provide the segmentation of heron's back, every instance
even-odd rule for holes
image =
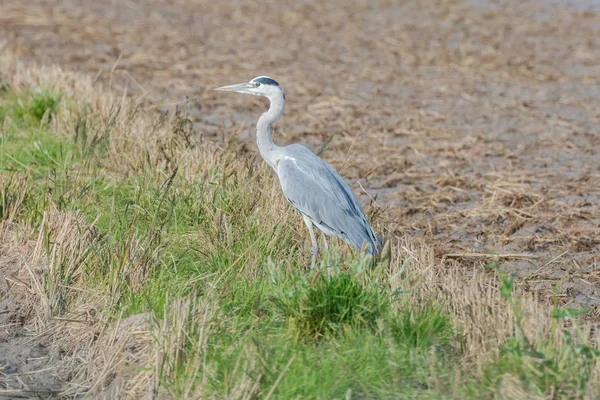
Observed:
[[[368,253],[375,253],[379,243],[373,230],[366,218],[363,210],[355,194],[339,174],[327,163],[304,146],[295,144],[282,148],[282,155],[276,170],[278,174],[283,192],[292,205],[302,214],[308,216],[316,226],[327,234],[333,234],[341,237],[360,251],[364,242],[368,244]]]

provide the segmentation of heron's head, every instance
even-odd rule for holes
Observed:
[[[213,90],[222,91],[231,91],[244,94],[248,94],[267,97],[270,99],[277,96],[282,95],[285,100],[285,95],[280,85],[273,79],[267,76],[260,76],[248,82],[226,86],[220,87]]]

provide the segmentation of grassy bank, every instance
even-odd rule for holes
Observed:
[[[277,183],[265,165],[235,152],[235,146],[220,146],[202,141],[182,111],[163,115],[141,103],[96,89],[87,78],[51,69],[26,68],[7,57],[0,64],[0,186],[1,190],[0,271],[10,279],[11,289],[1,294],[18,306],[23,319],[8,328],[7,343],[21,334],[48,349],[48,368],[58,378],[59,386],[38,388],[61,397],[88,393],[102,397],[245,398],[538,398],[592,397],[597,391],[597,334],[576,319],[576,311],[553,309],[518,289],[512,279],[492,268],[488,271],[466,271],[459,265],[438,262],[430,249],[407,238],[391,237],[392,256],[374,264],[340,243],[324,256],[320,270],[310,270],[310,251],[302,222],[282,197]],[[2,391],[28,393],[39,381],[22,385],[8,374]]]

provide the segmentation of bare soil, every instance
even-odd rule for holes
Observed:
[[[315,151],[333,135],[324,157],[351,182],[366,204],[372,198],[384,209],[378,226],[389,233],[404,232],[433,246],[438,257],[484,267],[495,262],[508,271],[516,273],[523,285],[541,293],[540,298],[566,305],[594,307],[592,318],[600,317],[600,7],[596,1],[421,1],[417,2],[377,1],[241,1],[21,0],[0,3],[0,44],[26,61],[53,63],[97,76],[98,81],[130,95],[144,95],[162,111],[178,105],[186,107],[195,125],[196,133],[217,141],[239,140],[240,150],[256,153],[253,137],[253,123],[266,104],[261,99],[211,92],[213,87],[245,81],[262,74],[276,78],[286,90],[288,104],[284,119],[277,126],[275,140],[282,145],[300,141]],[[43,358],[43,349],[33,350],[32,358]],[[0,314],[0,325],[10,322],[5,314]]]

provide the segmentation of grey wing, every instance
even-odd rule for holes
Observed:
[[[292,145],[285,148],[285,155],[279,162],[277,169],[283,193],[290,202],[301,214],[306,215],[322,230],[327,234],[333,234],[341,237],[360,251],[365,240],[369,246],[369,253],[376,252],[378,240],[372,228],[366,219],[364,212],[354,193],[340,175],[322,159],[301,145]]]

